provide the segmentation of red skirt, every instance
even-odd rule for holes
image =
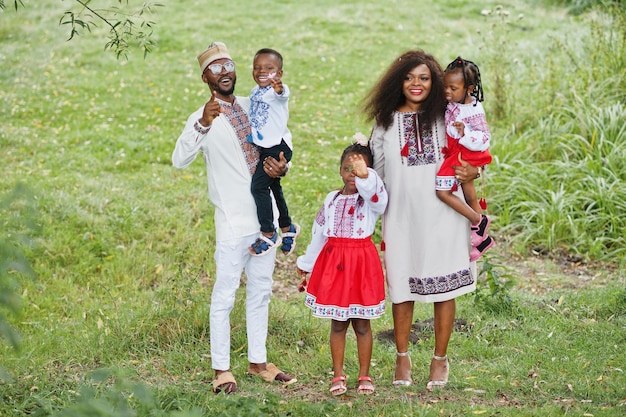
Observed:
[[[307,288],[305,300],[305,305],[312,309],[314,316],[342,321],[354,318],[369,319],[381,317],[385,310],[385,295],[383,270],[378,252],[370,237],[362,239],[342,238],[330,238],[321,251],[313,268]]]
[[[461,166],[458,158],[460,153],[462,159],[473,166],[480,167],[488,164],[492,162],[492,157],[489,150],[481,151],[472,151],[461,145],[458,139],[447,136],[448,140],[448,148],[443,162],[437,175],[440,176],[450,176],[454,177],[454,166]]]
[[[492,162],[492,157],[488,149],[484,151],[472,151],[462,146],[458,139],[453,138],[448,135],[448,147],[444,152],[445,158],[436,176],[436,190],[451,190],[456,191],[459,184],[455,177],[454,166],[460,166],[459,156],[470,165],[480,167],[488,164]]]

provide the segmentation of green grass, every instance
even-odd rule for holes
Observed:
[[[38,278],[18,282],[23,311],[9,321],[23,337],[19,353],[8,344],[0,344],[0,366],[14,377],[0,385],[0,415],[93,415],[100,404],[104,415],[143,415],[237,415],[350,416],[519,415],[620,415],[624,411],[626,308],[624,285],[626,191],[624,14],[591,12],[576,16],[538,1],[498,3],[450,0],[429,5],[403,0],[385,2],[269,1],[250,2],[234,0],[218,7],[201,1],[167,2],[155,18],[159,47],[144,61],[140,51],[119,62],[112,53],[103,53],[105,27],[65,43],[68,33],[57,22],[68,5],[63,2],[25,2],[28,8],[0,13],[0,144],[4,173],[0,193],[7,196],[17,184],[25,184],[34,195],[39,231],[35,248],[24,247]],[[293,260],[277,259],[275,296],[271,305],[269,359],[298,376],[300,383],[289,388],[272,387],[247,377],[243,292],[233,314],[233,369],[242,393],[234,398],[214,397],[210,390],[208,303],[213,276],[213,210],[207,198],[205,169],[201,161],[180,172],[171,167],[170,156],[186,117],[209,97],[200,80],[196,56],[212,40],[226,41],[238,66],[238,93],[245,96],[253,86],[250,62],[259,47],[273,46],[285,56],[285,80],[292,90],[290,125],[295,142],[294,168],[282,183],[295,220],[304,227],[297,253],[302,253],[310,235],[309,228],[326,192],[341,185],[337,173],[339,154],[356,131],[370,132],[359,111],[359,102],[388,65],[402,51],[419,46],[434,54],[444,66],[458,54],[478,62],[484,77],[487,113],[494,136],[494,161],[487,173],[488,198],[499,249],[487,257],[514,285],[504,293],[511,297],[504,305],[489,297],[461,297],[456,315],[469,323],[454,334],[450,346],[452,374],[447,390],[427,395],[424,388],[434,335],[426,330],[412,349],[414,386],[407,390],[391,389],[395,349],[388,341],[376,340],[372,374],[379,389],[374,397],[335,399],[327,395],[331,367],[327,322],[311,317],[298,292]],[[0,220],[9,237],[19,230],[20,208],[5,209]],[[357,369],[355,339],[350,335],[345,367],[353,385]],[[376,333],[392,328],[390,313],[372,323]],[[432,305],[416,306],[416,320],[432,317]],[[561,274],[561,260],[576,261],[574,274]],[[91,372],[103,368],[112,370],[91,380]],[[604,269],[586,266],[597,261],[610,262]],[[497,15],[498,4],[511,13]]]

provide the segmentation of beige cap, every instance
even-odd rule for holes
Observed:
[[[206,50],[200,54],[197,58],[203,74],[205,70],[213,61],[224,58],[232,59],[226,46],[223,42],[212,42]]]

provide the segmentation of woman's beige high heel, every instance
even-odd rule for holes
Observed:
[[[432,374],[432,360],[441,361],[445,361],[445,375],[443,379],[437,380],[429,380],[426,389],[429,391],[433,391],[434,388],[444,388],[448,381],[449,371],[450,369],[448,360],[447,355],[442,356],[433,355],[431,362],[431,376]]]
[[[412,383],[410,376],[409,377],[409,379],[396,379],[391,383],[395,386],[410,386]],[[411,369],[412,364],[411,359],[408,352],[396,352],[397,357],[408,357],[410,367]],[[410,375],[410,369],[409,371],[409,375]]]

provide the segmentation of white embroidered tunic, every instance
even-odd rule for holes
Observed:
[[[475,100],[474,102],[468,104],[452,103],[448,103],[445,117],[446,129],[448,135],[454,139],[458,139],[460,144],[464,147],[472,151],[482,152],[489,148],[491,135],[482,103]],[[464,122],[464,136],[461,137],[457,129],[451,124],[456,121]]]
[[[250,96],[251,107],[250,108],[250,123],[252,130],[252,139],[255,144],[263,148],[269,148],[280,144],[282,140],[293,150],[292,135],[287,125],[289,117],[288,101],[290,96],[290,91],[287,85],[283,84],[283,90],[282,94],[277,94],[273,88],[269,86],[262,88],[257,85],[252,90]]]
[[[375,229],[377,219],[384,211],[387,204],[388,196],[381,179],[373,169],[368,168],[369,175],[366,179],[355,177],[355,181],[358,193],[350,195],[343,195],[338,191],[332,191],[326,197],[324,202],[313,223],[311,241],[307,247],[306,253],[297,259],[297,267],[307,272],[311,272],[319,254],[329,237],[362,239],[372,235]]]
[[[386,130],[379,126],[374,127],[370,141],[374,159],[373,166],[384,181],[389,195],[389,203],[383,219],[383,238],[385,245],[384,258],[389,297],[393,304],[408,301],[433,302],[450,300],[475,289],[475,268],[469,263],[470,235],[469,221],[437,198],[433,185],[436,174],[444,158],[441,150],[447,143],[443,118],[423,130],[423,134],[415,135],[416,113],[395,112],[391,126]],[[408,147],[406,154],[400,152]]]
[[[178,139],[172,155],[172,164],[179,169],[189,166],[201,152],[205,163],[208,181],[208,192],[210,200],[215,207],[214,217],[216,232],[216,240],[220,241],[247,236],[259,231],[259,224],[256,212],[256,205],[250,191],[252,174],[259,159],[258,149],[253,144],[245,142],[250,130],[248,120],[249,98],[237,97],[233,105],[219,100],[221,106],[224,112],[214,120],[210,128],[203,129],[197,127],[197,122],[203,113],[203,105],[188,118],[184,129]]]

